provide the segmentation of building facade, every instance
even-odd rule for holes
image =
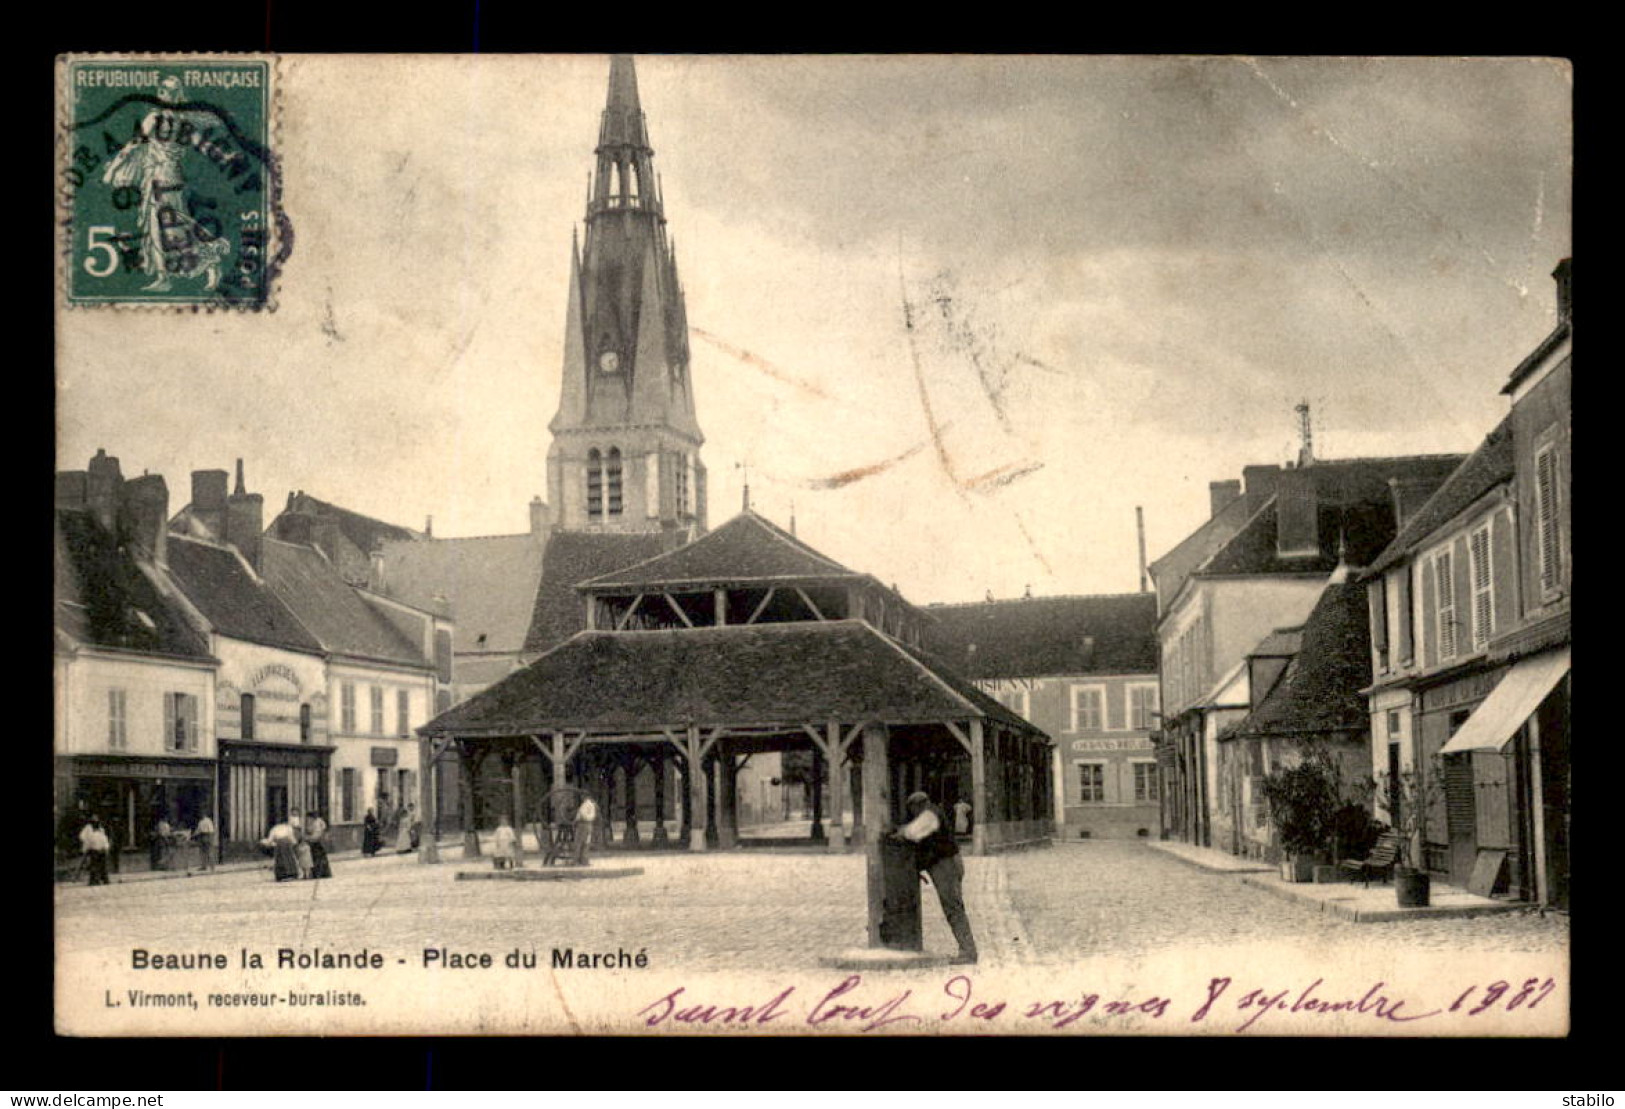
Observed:
[[[1151,736],[1160,714],[1156,644],[1156,600],[1150,593],[1096,596],[1050,597],[929,606],[926,611],[937,619],[929,633],[929,645],[938,655],[996,699],[1050,736],[1055,743],[1051,773],[1057,835],[1066,838],[1128,838],[1156,836],[1159,828],[1159,775]]]
[[[1512,398],[1512,411],[1437,492],[1423,504],[1366,575],[1374,677],[1369,693],[1372,772],[1380,778],[1412,773],[1425,785],[1416,794],[1428,805],[1414,849],[1428,870],[1453,884],[1566,908],[1568,899],[1569,741],[1569,605],[1570,262],[1557,267],[1559,319],[1553,334],[1516,368],[1505,390]],[[1391,821],[1407,798],[1378,793],[1377,815]]]
[[[1155,746],[1163,775],[1164,834],[1200,846],[1224,847],[1241,843],[1248,802],[1221,782],[1220,733],[1253,708],[1252,691],[1236,684],[1249,653],[1277,629],[1301,626],[1339,565],[1363,565],[1384,549],[1395,535],[1398,491],[1434,490],[1462,459],[1460,455],[1332,460],[1315,459],[1306,445],[1295,466],[1247,466],[1243,483],[1214,483],[1211,521],[1150,568],[1159,593],[1158,628],[1163,715]],[[1233,507],[1238,501],[1248,510],[1243,521]]]
[[[112,866],[146,865],[158,820],[189,829],[203,816],[217,817],[215,703],[215,675],[219,664],[206,634],[194,623],[167,575],[167,488],[161,476],[123,479],[117,460],[100,451],[86,470],[57,474],[55,536],[54,763],[59,860],[77,857],[77,832],[91,814],[101,817],[113,843]]]

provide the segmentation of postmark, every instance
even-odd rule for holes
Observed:
[[[275,281],[292,244],[291,228],[281,208],[281,181],[274,152],[275,58],[255,55],[165,56],[64,56],[59,62],[58,196],[62,241],[61,288],[70,307],[274,308]]]

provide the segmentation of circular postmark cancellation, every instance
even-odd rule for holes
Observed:
[[[71,306],[161,306],[257,309],[271,307],[276,276],[292,245],[292,232],[281,206],[281,179],[272,149],[274,58],[249,56],[125,57],[64,57],[58,188],[62,217],[65,296]]]

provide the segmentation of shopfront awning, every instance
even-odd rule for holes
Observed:
[[[1565,649],[1519,661],[1441,749],[1443,755],[1476,751],[1500,751],[1570,669],[1570,649]]]

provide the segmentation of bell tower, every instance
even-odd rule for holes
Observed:
[[[548,457],[549,492],[561,530],[644,532],[706,526],[706,472],[698,454],[704,439],[697,421],[689,374],[689,343],[683,297],[631,56],[614,55],[588,190],[584,241],[572,237],[561,396]]]

